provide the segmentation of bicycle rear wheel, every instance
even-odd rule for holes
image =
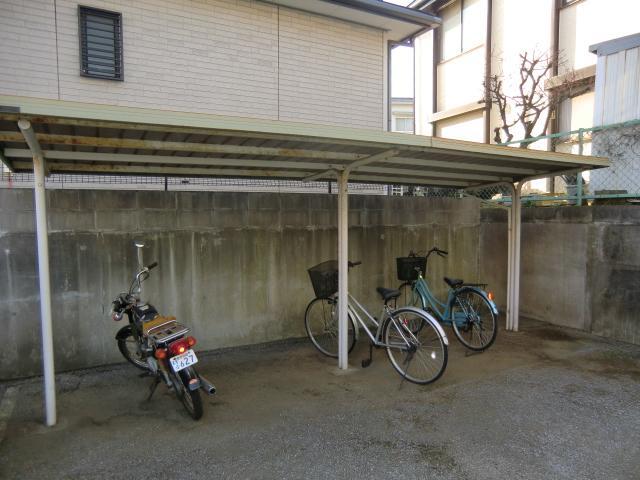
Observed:
[[[336,358],[338,357],[338,309],[337,298],[333,297],[331,298],[316,298],[308,304],[305,314],[305,327],[308,335],[312,343],[319,351],[325,355]],[[348,336],[347,343],[349,352],[353,349],[356,341],[355,330],[355,324],[350,314],[348,317]]]
[[[410,308],[401,308],[394,311],[391,317],[387,318],[383,332],[383,337],[389,359],[392,365],[401,376],[410,381],[417,384],[427,384],[436,381],[445,371],[448,360],[448,341],[443,333],[438,329],[436,320],[424,313]]]
[[[463,288],[456,293],[451,306],[451,319],[454,332],[459,341],[466,347],[474,351],[482,351],[490,347],[496,338],[498,329],[496,316],[488,301],[476,290],[469,288]]]

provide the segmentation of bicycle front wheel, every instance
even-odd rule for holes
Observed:
[[[453,299],[450,310],[452,316],[451,320],[454,332],[459,341],[466,347],[474,351],[482,351],[490,347],[495,340],[497,335],[497,318],[487,299],[476,290],[469,288],[463,288],[458,291]]]
[[[406,282],[401,285],[397,288],[401,293],[400,297],[396,300],[396,304],[398,307],[403,306],[411,306],[422,309],[426,309],[422,298],[414,288],[414,282]]]
[[[337,298],[334,297],[330,298],[316,298],[308,304],[305,314],[305,326],[308,336],[315,347],[322,353],[327,356],[337,358],[339,345],[338,340],[338,307]],[[355,330],[355,324],[350,314],[348,317],[348,336],[347,343],[349,352],[353,349],[356,341]]]
[[[392,365],[402,377],[416,384],[429,384],[440,378],[445,371],[448,359],[448,349],[446,337],[438,330],[436,320],[424,313],[410,308],[401,308],[394,311],[391,317],[387,318],[384,328],[383,337],[389,359]]]

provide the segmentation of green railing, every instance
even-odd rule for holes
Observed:
[[[578,172],[576,176],[575,194],[541,195],[523,195],[523,202],[558,201],[564,201],[571,202],[577,205],[582,205],[584,201],[603,199],[625,199],[640,198],[640,154],[640,137],[639,133],[637,142],[633,138],[626,140],[633,142],[626,144],[628,148],[626,152],[622,148],[619,155],[608,155],[612,162],[612,166],[602,171],[619,169],[629,171],[631,177],[625,176],[625,185],[616,185],[616,178],[612,175],[607,189],[596,193],[585,192],[585,186],[582,172]],[[617,147],[616,140],[620,131],[628,128],[640,126],[640,119],[579,129],[501,143],[501,145],[530,144],[546,140],[555,140],[553,147],[554,151],[560,144],[578,144],[578,154],[584,154],[584,147],[587,142],[592,142],[594,133],[602,132],[612,137],[608,141],[610,146]],[[637,163],[637,168],[633,168],[633,162]],[[631,191],[629,191],[629,185],[632,185]]]

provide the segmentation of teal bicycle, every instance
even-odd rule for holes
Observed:
[[[499,313],[491,292],[485,291],[486,285],[482,284],[467,284],[461,279],[443,278],[449,287],[446,301],[442,302],[435,297],[423,275],[426,270],[427,261],[430,255],[434,253],[445,258],[449,253],[436,247],[430,250],[426,255],[421,256],[411,251],[408,257],[401,257],[397,258],[398,279],[404,282],[398,289],[402,294],[397,301],[405,305],[423,309],[436,318],[441,324],[451,326],[455,335],[464,346],[473,351],[484,351],[492,345],[497,335],[497,317]]]

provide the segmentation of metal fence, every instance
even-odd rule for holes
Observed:
[[[626,122],[585,128],[522,140],[509,142],[504,145],[521,144],[529,144],[529,148],[540,148],[567,153],[609,157],[611,167],[577,173],[529,183],[523,187],[523,202],[531,204],[554,205],[577,205],[607,203],[640,203],[640,119]]]
[[[239,179],[210,177],[210,178],[197,177],[193,178],[175,177],[139,176],[84,175],[76,174],[53,174],[46,179],[47,188],[54,189],[119,189],[150,190],[193,191],[235,191],[258,192],[303,193],[337,193],[337,182],[307,182],[287,180]],[[34,176],[29,173],[23,173],[13,174],[5,171],[0,174],[0,188],[33,188]],[[387,195],[391,189],[384,185],[356,183],[350,183],[348,188],[351,194]]]

